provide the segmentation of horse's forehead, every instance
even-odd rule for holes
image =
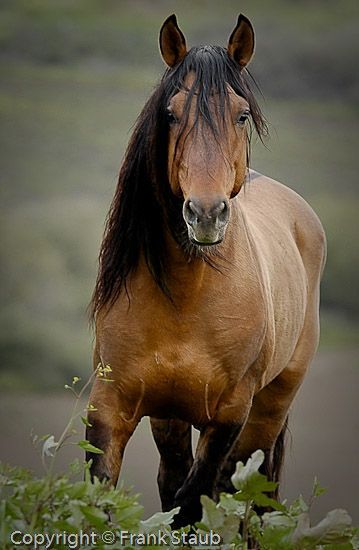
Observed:
[[[184,81],[184,85],[171,99],[170,103],[172,108],[179,108],[183,107],[187,100],[188,94],[194,84],[196,77],[195,73],[192,70],[186,77]],[[232,87],[227,83],[227,88],[230,107],[235,109],[244,110],[250,107],[246,99],[236,94]],[[215,93],[208,99],[211,103],[212,101],[214,106],[219,99],[219,94]],[[192,101],[195,101],[198,94],[196,91],[193,95]]]

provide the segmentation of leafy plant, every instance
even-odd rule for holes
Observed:
[[[159,547],[176,548],[190,547],[199,549],[204,547],[240,550],[259,549],[264,550],[359,549],[357,533],[347,512],[339,509],[331,511],[316,525],[312,526],[310,522],[310,509],[314,500],[324,491],[315,479],[309,505],[300,497],[289,507],[272,499],[267,495],[277,486],[258,471],[264,460],[264,452],[257,450],[246,463],[238,462],[231,480],[237,492],[221,495],[218,504],[207,496],[201,497],[203,511],[202,520],[195,525],[178,530],[171,530],[171,524],[179,508],[163,513],[157,513],[147,520],[142,520],[143,508],[139,503],[137,495],[131,495],[122,486],[116,490],[107,481],[91,480],[90,471],[91,462],[82,464],[78,461],[72,464],[64,474],[54,474],[54,466],[57,455],[66,444],[74,444],[71,440],[76,433],[73,427],[75,419],[81,416],[83,423],[88,425],[88,420],[78,408],[81,398],[94,376],[110,383],[111,366],[100,364],[79,392],[76,388],[80,380],[77,376],[66,388],[74,394],[74,405],[69,421],[60,437],[56,441],[54,435],[47,435],[42,438],[34,438],[35,443],[42,443],[42,460],[45,472],[41,478],[22,468],[0,465],[0,546],[5,550],[22,547],[66,549],[64,548],[136,548],[143,545],[150,549]],[[101,449],[94,447],[85,439],[77,443],[83,449],[101,453]],[[257,507],[264,507],[270,510],[260,515]],[[79,481],[74,478],[83,473],[83,480]],[[85,410],[95,410],[89,403]]]
[[[346,550],[359,548],[357,533],[353,527],[351,518],[345,510],[339,509],[330,511],[323,520],[313,527],[310,523],[310,509],[315,499],[325,491],[315,479],[309,505],[300,497],[289,506],[269,498],[266,493],[274,490],[277,484],[267,480],[267,478],[258,471],[264,460],[264,452],[258,449],[244,465],[241,461],[237,463],[236,470],[231,479],[234,486],[237,490],[233,495],[223,493],[218,504],[206,496],[202,496],[203,517],[198,527],[203,530],[208,531],[212,529],[220,534],[224,543],[223,548],[235,548],[241,550],[246,550],[250,548],[258,548],[262,550],[311,550],[324,548],[329,550],[340,549]],[[257,511],[258,507],[271,507],[272,511],[259,515]]]

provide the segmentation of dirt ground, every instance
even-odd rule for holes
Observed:
[[[321,352],[315,360],[297,397],[291,413],[289,425],[291,435],[288,442],[284,477],[281,494],[290,501],[301,493],[307,498],[310,494],[314,476],[329,490],[316,503],[312,511],[313,520],[320,519],[329,509],[344,508],[348,510],[355,523],[359,524],[359,432],[358,399],[359,365],[359,350]],[[72,401],[64,389],[64,395],[20,394],[0,394],[0,460],[32,468],[41,474],[42,468],[38,452],[34,449],[30,440],[31,431],[40,435],[53,433],[58,438],[67,421]],[[127,486],[133,486],[135,491],[142,494],[141,501],[145,508],[145,517],[160,509],[156,483],[156,473],[158,457],[146,417],[142,421],[127,448],[122,476]],[[73,457],[82,455],[75,446],[71,446],[59,456],[58,469],[64,468]]]

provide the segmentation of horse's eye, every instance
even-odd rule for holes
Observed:
[[[250,112],[248,111],[244,111],[237,119],[236,123],[240,125],[244,124],[249,117],[250,116]]]
[[[174,124],[178,122],[178,120],[174,114],[171,110],[167,109],[166,112],[167,120],[169,124]]]

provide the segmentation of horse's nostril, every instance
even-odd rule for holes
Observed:
[[[189,225],[193,226],[199,223],[214,223],[227,224],[229,217],[229,203],[225,200],[221,200],[214,204],[212,204],[210,208],[205,208],[198,202],[192,199],[187,199],[184,204],[183,209],[183,214],[186,221]]]
[[[218,220],[224,222],[228,220],[229,214],[229,207],[227,202],[226,201],[222,201],[219,205],[218,207],[217,214]]]
[[[192,225],[199,221],[198,220],[199,212],[192,200],[187,199],[185,202],[184,207],[184,212],[185,218],[188,224]]]

